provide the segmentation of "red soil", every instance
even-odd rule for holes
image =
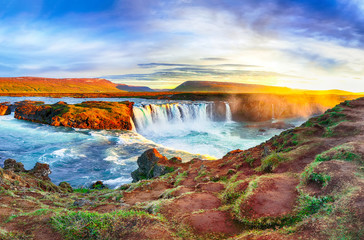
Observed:
[[[200,210],[208,210],[217,208],[221,205],[221,201],[214,195],[210,193],[206,193],[193,193],[184,195],[174,200],[173,202],[169,203],[162,207],[161,212],[170,218],[177,218],[189,213]]]
[[[215,210],[207,210],[207,211],[199,213],[192,214],[188,216],[184,219],[184,222],[190,225],[194,228],[197,233],[201,234],[208,233],[212,233],[227,234],[231,235],[239,233],[241,231],[241,227],[237,223],[232,220],[232,218],[228,212],[219,211]]]
[[[296,187],[299,181],[295,178],[281,175],[282,176],[278,176],[263,178],[258,182],[258,187],[248,198],[241,206],[241,210],[244,214],[244,215],[252,218],[269,217],[277,217],[285,215],[291,213],[295,205],[297,196],[297,192]]]

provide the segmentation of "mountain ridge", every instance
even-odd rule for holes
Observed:
[[[285,87],[275,86],[271,86],[255,84],[239,83],[228,82],[208,81],[186,81],[175,88],[171,91],[178,92],[215,92],[238,93],[270,93],[293,94],[335,94],[339,95],[356,94],[360,95],[362,93],[355,93],[347,91],[334,89],[328,90],[314,90],[296,89]]]

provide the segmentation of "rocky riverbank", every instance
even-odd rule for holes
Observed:
[[[59,126],[79,128],[100,129],[109,129],[132,130],[133,103],[128,101],[120,102],[110,102],[89,101],[73,105],[62,102],[50,105],[46,104],[29,102],[16,107],[14,116],[18,119],[47,124],[54,126]]]
[[[24,172],[22,166],[11,161],[13,168],[0,171],[1,186],[0,211],[1,225],[0,238],[7,239],[206,239],[363,239],[364,235],[364,179],[364,98],[352,101],[347,101],[306,122],[302,126],[286,131],[258,146],[247,150],[236,150],[228,153],[221,159],[214,161],[195,159],[183,164],[178,158],[167,159],[154,149],[146,151],[138,160],[138,169],[133,173],[134,183],[126,184],[115,190],[105,188],[61,190],[59,185],[56,189],[38,187],[40,181],[50,183],[45,179],[41,179],[30,171]]]

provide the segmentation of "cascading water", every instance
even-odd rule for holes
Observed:
[[[20,160],[28,170],[37,162],[50,164],[52,171],[51,179],[57,183],[64,181],[70,182],[74,186],[87,186],[96,181],[101,180],[112,187],[116,187],[120,185],[131,181],[130,173],[137,168],[136,160],[146,149],[157,148],[160,153],[168,157],[178,156],[187,161],[195,157],[206,159],[210,156],[220,158],[230,151],[236,149],[247,149],[267,140],[283,130],[269,129],[263,133],[254,128],[246,128],[244,122],[237,122],[231,121],[231,113],[229,105],[223,102],[200,102],[184,101],[171,103],[164,100],[128,99],[135,103],[134,108],[133,129],[136,131],[117,131],[61,128],[25,121],[20,121],[14,118],[14,114],[7,116],[0,116],[0,166],[7,157]],[[0,97],[0,102],[14,102],[26,100],[43,101],[48,104],[53,104],[59,101],[63,101],[74,104],[84,101],[122,101],[126,99],[114,98],[83,99],[77,98],[61,98],[9,97]],[[300,125],[303,121],[291,122],[295,125]]]
[[[226,110],[226,120],[227,122],[231,122],[232,120],[232,114],[229,103],[226,102],[225,104]]]
[[[182,124],[188,127],[194,127],[192,126],[200,127],[209,123],[213,122],[216,115],[214,111],[214,103],[200,102],[202,103],[183,103],[153,104],[134,106],[133,110],[134,116],[134,121],[137,130],[141,132],[148,131],[159,131],[163,129],[169,129],[169,125],[180,128],[183,127]],[[229,104],[225,102],[225,116],[224,114],[225,121],[229,122],[232,120],[232,116]]]

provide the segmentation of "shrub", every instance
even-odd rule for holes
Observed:
[[[285,158],[284,158],[279,154],[275,152],[274,152],[269,155],[261,160],[261,165],[257,168],[255,170],[260,172],[262,171],[267,172],[271,172],[282,162],[286,160]]]
[[[320,184],[324,187],[327,186],[328,182],[332,179],[331,178],[329,175],[318,173],[317,173],[314,172],[310,175],[309,180]]]

